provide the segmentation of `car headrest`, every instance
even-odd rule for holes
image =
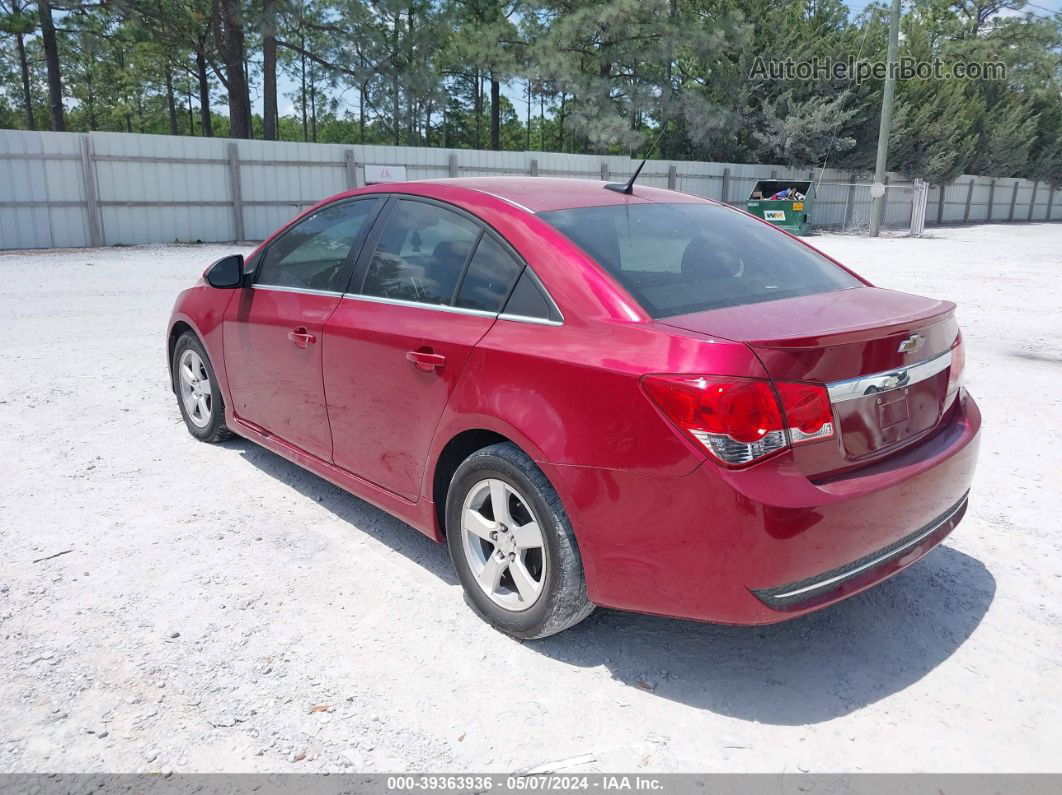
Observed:
[[[468,241],[445,241],[437,245],[433,251],[433,259],[440,265],[446,267],[459,268],[463,265],[469,254],[472,247],[472,243]]]
[[[740,272],[741,261],[737,253],[725,245],[721,246],[714,242],[702,237],[695,237],[685,248],[681,262],[681,271],[684,276],[699,280],[727,279],[735,276]]]

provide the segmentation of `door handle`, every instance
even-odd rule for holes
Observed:
[[[442,368],[445,364],[445,356],[428,351],[421,351],[410,351],[406,353],[406,358],[419,370],[426,372],[431,372],[437,368]]]
[[[288,333],[288,338],[297,348],[306,348],[307,346],[316,342],[316,336],[312,334],[304,327],[301,326]]]

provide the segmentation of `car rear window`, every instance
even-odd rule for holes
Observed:
[[[655,203],[578,208],[539,213],[541,217],[578,245],[621,283],[652,317],[658,318],[858,287],[861,281],[809,248],[754,219],[722,206],[693,203],[659,204]]]

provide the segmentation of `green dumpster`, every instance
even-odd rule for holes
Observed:
[[[768,179],[757,182],[747,202],[747,211],[793,234],[806,235],[812,231],[811,213],[814,193],[814,183],[810,181]]]

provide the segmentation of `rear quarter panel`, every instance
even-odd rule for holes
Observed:
[[[682,438],[646,397],[639,382],[642,375],[652,372],[707,373],[765,377],[762,367],[745,345],[723,341],[705,341],[661,330],[652,324],[609,322],[583,323],[568,319],[561,327],[499,319],[476,347],[440,422],[433,448],[433,461],[448,440],[465,429],[482,428],[506,435],[538,461],[553,464],[639,471],[661,476],[685,476],[703,462],[705,456]]]

